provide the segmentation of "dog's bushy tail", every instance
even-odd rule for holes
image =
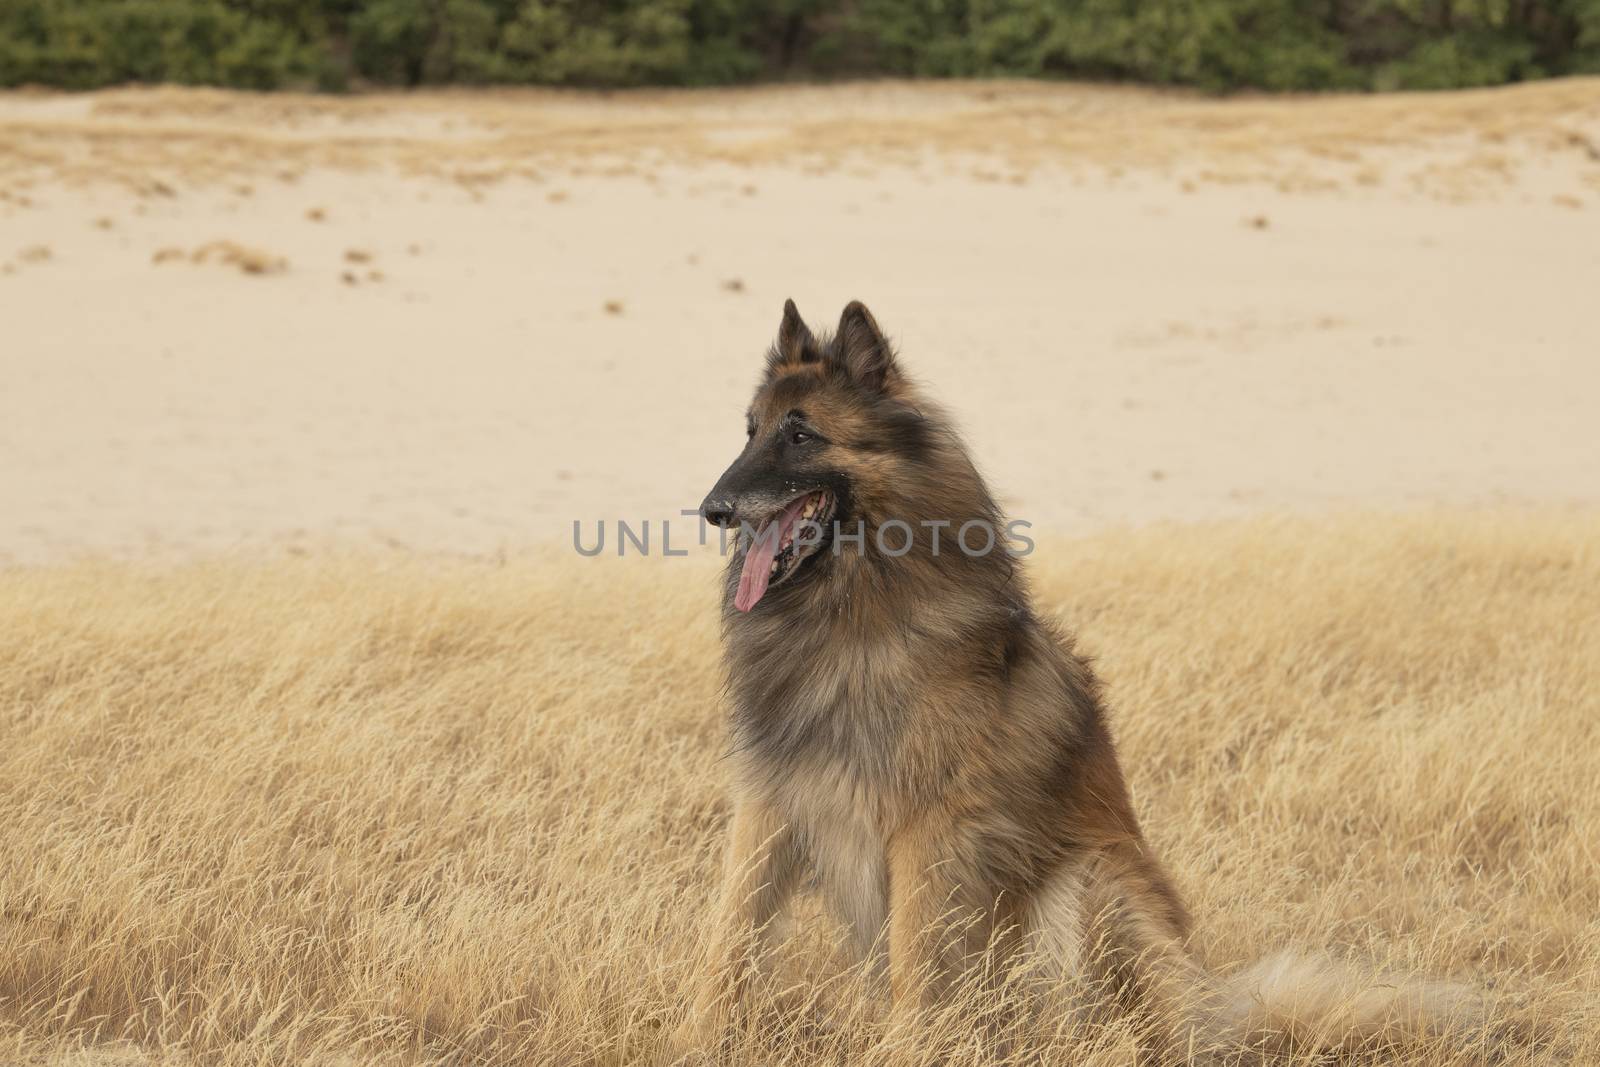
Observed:
[[[1480,991],[1466,984],[1394,975],[1346,962],[1326,953],[1278,952],[1238,972],[1222,976],[1206,970],[1179,940],[1149,946],[1133,964],[1131,988],[1138,1013],[1146,1019],[1159,1064],[1254,1064],[1307,1061],[1307,1057],[1442,1045],[1462,1051],[1479,1043],[1487,1005]]]
[[[1151,886],[1149,871],[1107,864],[1079,882],[1089,914],[1090,971],[1145,1021],[1160,1064],[1269,1064],[1287,1056],[1300,1063],[1308,1056],[1436,1043],[1464,1049],[1476,1044],[1484,1029],[1488,1005],[1481,991],[1467,984],[1402,976],[1345,962],[1328,953],[1279,952],[1235,973],[1217,974],[1201,965]],[[1104,878],[1108,865],[1124,876]]]
[[[1286,951],[1271,955],[1240,972],[1224,977],[1208,976],[1205,999],[1215,1020],[1209,1025],[1232,1048],[1276,1048],[1285,1044],[1297,1054],[1390,1045],[1407,1045],[1454,1037],[1466,1039],[1483,1024],[1485,1005],[1483,995],[1470,985],[1382,973],[1349,964],[1325,953],[1298,953]]]

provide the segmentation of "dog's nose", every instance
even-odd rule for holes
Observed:
[[[734,519],[734,506],[731,500],[721,497],[708,497],[702,504],[701,513],[707,522],[722,528],[727,528],[733,525]]]

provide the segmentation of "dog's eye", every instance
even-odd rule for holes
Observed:
[[[755,433],[755,426],[752,424],[747,426],[747,439],[754,437]]]
[[[790,438],[791,443],[797,445],[802,445],[814,439],[813,435],[804,431],[796,430],[791,433]]]

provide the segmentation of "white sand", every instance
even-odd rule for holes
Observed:
[[[1600,503],[1600,164],[1582,145],[1600,143],[1600,82],[1566,83],[1525,140],[1496,129],[1402,143],[1360,144],[1361,116],[1340,118],[1355,147],[1273,159],[1274,131],[1327,122],[1339,100],[1275,103],[1247,160],[1233,172],[1204,119],[1264,105],[1183,100],[1183,122],[1152,119],[1164,153],[1143,163],[1105,130],[1098,156],[1055,145],[974,162],[962,136],[907,124],[923,163],[903,166],[856,147],[836,161],[789,157],[783,139],[824,138],[849,90],[718,94],[695,103],[706,112],[755,104],[731,127],[698,126],[699,155],[654,154],[673,134],[650,125],[682,99],[452,94],[275,116],[254,98],[172,93],[0,98],[0,562],[42,562],[84,552],[141,553],[346,542],[483,554],[569,538],[573,518],[659,518],[694,505],[742,443],[742,412],[786,296],[818,326],[861,297],[899,342],[906,365],[952,407],[1009,510],[1044,531],[1255,512],[1453,504]],[[500,146],[473,139],[475,108],[500,120],[507,107],[576,135],[611,122],[605,144],[550,153],[538,128]],[[972,94],[898,87],[868,95],[873,116],[967,114]],[[220,239],[285,258],[281,274],[151,258]],[[484,181],[406,173],[428,158],[535,171]],[[1061,100],[1123,102],[1127,91],[1062,88]],[[766,154],[730,158],[717,146],[760,142]],[[1474,113],[1498,118],[1494,94],[1472,94]],[[1021,123],[1043,89],[1014,90]],[[156,173],[176,195],[133,190]],[[609,159],[624,174],[573,174]],[[1120,136],[1141,145],[1137,107]],[[1070,114],[1037,120],[1079,130]]]

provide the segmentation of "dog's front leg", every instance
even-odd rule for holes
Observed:
[[[947,853],[954,834],[942,818],[924,818],[896,832],[888,841],[890,904],[890,979],[892,1000],[891,1025],[896,1030],[916,1023],[927,1008],[935,1004],[948,986],[958,965],[960,935],[957,931],[959,885]]]
[[[761,954],[763,939],[796,888],[801,866],[795,835],[776,811],[758,800],[737,801],[731,819],[721,899],[690,1013],[674,1036],[673,1046],[679,1052],[712,1043],[736,1010]]]

